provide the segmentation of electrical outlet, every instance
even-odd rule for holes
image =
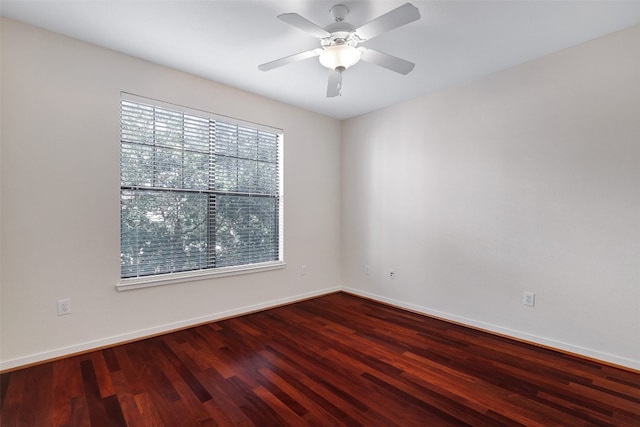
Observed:
[[[71,314],[71,303],[69,298],[65,298],[67,299],[59,299],[57,302],[57,315],[60,316],[67,315]]]
[[[370,266],[367,264],[365,267],[365,273],[366,275],[370,275]]]
[[[389,270],[389,279],[395,279],[395,273],[392,269],[390,272]]]
[[[523,305],[533,307],[535,306],[535,293],[531,292],[524,292],[523,301]]]
[[[307,272],[307,266],[305,265],[301,265],[300,272],[300,274],[301,276],[305,276]]]

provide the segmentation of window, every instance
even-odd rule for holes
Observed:
[[[236,271],[256,267],[266,267],[282,264],[281,185],[279,165],[282,135],[279,131],[261,126],[218,117],[208,113],[123,94],[121,108],[121,279],[157,277],[175,277],[175,273],[196,272]]]

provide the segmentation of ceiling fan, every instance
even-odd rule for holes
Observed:
[[[387,69],[406,75],[414,68],[415,64],[385,53],[358,45],[379,35],[412,22],[420,18],[419,10],[409,2],[386,13],[357,28],[344,20],[349,12],[348,8],[341,4],[335,5],[329,10],[334,22],[322,28],[296,13],[288,13],[277,15],[279,19],[303,31],[316,37],[320,40],[320,47],[265,63],[258,66],[260,70],[265,71],[306,59],[318,56],[321,64],[330,69],[327,90],[327,97],[334,97],[341,94],[342,82],[342,73],[349,67],[354,65],[360,60],[378,65]]]

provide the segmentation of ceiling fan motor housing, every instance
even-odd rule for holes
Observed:
[[[346,22],[336,22],[326,26],[324,29],[331,35],[321,39],[321,46],[325,47],[340,44],[344,44],[354,46],[361,41],[356,35],[354,26]]]
[[[334,20],[334,22],[324,27],[324,30],[331,34],[329,37],[321,38],[321,46],[325,48],[329,46],[340,45],[345,45],[355,47],[358,43],[363,41],[357,35],[355,26],[345,21],[345,19],[349,12],[348,8],[341,4],[337,4],[330,9],[330,13]]]

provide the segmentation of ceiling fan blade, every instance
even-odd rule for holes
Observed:
[[[342,81],[342,72],[335,70],[330,70],[329,75],[327,90],[327,97],[335,97],[341,95]]]
[[[356,30],[356,34],[363,40],[368,40],[388,31],[402,26],[419,19],[420,17],[420,13],[418,9],[410,3],[407,3],[378,17],[360,27]]]
[[[398,73],[405,75],[412,71],[415,65],[414,63],[405,60],[376,50],[361,47],[360,49],[362,53],[361,59],[366,62],[372,63]]]
[[[317,25],[311,22],[297,13],[287,13],[276,16],[281,20],[307,33],[319,38],[329,37],[330,33],[325,30]]]
[[[272,69],[317,56],[323,51],[320,47],[315,49],[295,54],[262,64],[257,67],[262,71],[268,71]]]

